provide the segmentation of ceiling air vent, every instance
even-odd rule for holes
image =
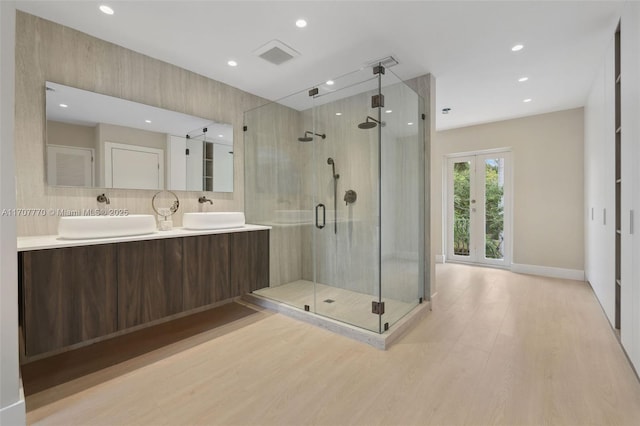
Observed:
[[[388,56],[373,61],[369,61],[366,65],[367,67],[371,67],[379,64],[380,63],[386,68],[390,68],[394,66],[399,64],[398,60],[396,59],[392,56]]]
[[[272,40],[254,51],[254,54],[275,65],[280,65],[300,55],[300,53],[278,40]]]

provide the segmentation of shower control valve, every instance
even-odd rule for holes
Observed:
[[[347,206],[348,205],[354,203],[356,203],[355,202],[357,198],[357,194],[353,189],[352,191],[351,189],[346,191],[344,196],[344,200]]]

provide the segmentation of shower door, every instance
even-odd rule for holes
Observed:
[[[386,74],[376,73],[371,66],[245,113],[245,211],[247,223],[270,225],[270,285],[256,294],[326,317],[379,333],[383,332],[420,302],[423,290],[424,204],[424,157],[418,96],[387,69]]]
[[[314,166],[309,168],[315,175],[311,182],[313,186],[311,192],[314,199],[313,257],[315,302],[314,313],[376,332],[381,331],[380,314],[375,310],[381,300],[380,281],[380,158],[379,150],[380,128],[375,121],[380,121],[380,110],[371,106],[371,97],[379,94],[379,74],[374,74],[372,68],[366,68],[334,80],[332,85],[319,86],[318,94],[313,97],[314,105],[305,118],[311,119],[315,133],[326,134],[326,138],[315,138],[313,142],[314,154]],[[366,122],[371,123],[363,129],[359,125]]]

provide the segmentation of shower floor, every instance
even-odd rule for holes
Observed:
[[[371,312],[372,302],[378,297],[318,283],[315,287],[316,313],[330,318],[373,331],[379,332],[379,317]],[[306,280],[299,280],[293,282],[274,287],[264,288],[253,292],[255,294],[299,308],[304,310],[304,305],[309,305],[313,312],[314,302],[314,283]],[[391,326],[415,307],[417,303],[409,303],[391,299],[383,298],[385,305],[385,312],[382,316],[382,324],[388,322]]]

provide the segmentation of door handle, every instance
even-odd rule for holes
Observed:
[[[315,206],[315,226],[319,229],[321,229],[325,227],[326,221],[326,209],[324,204],[321,203]],[[319,222],[318,213],[320,208],[322,208],[322,224],[321,226]]]

